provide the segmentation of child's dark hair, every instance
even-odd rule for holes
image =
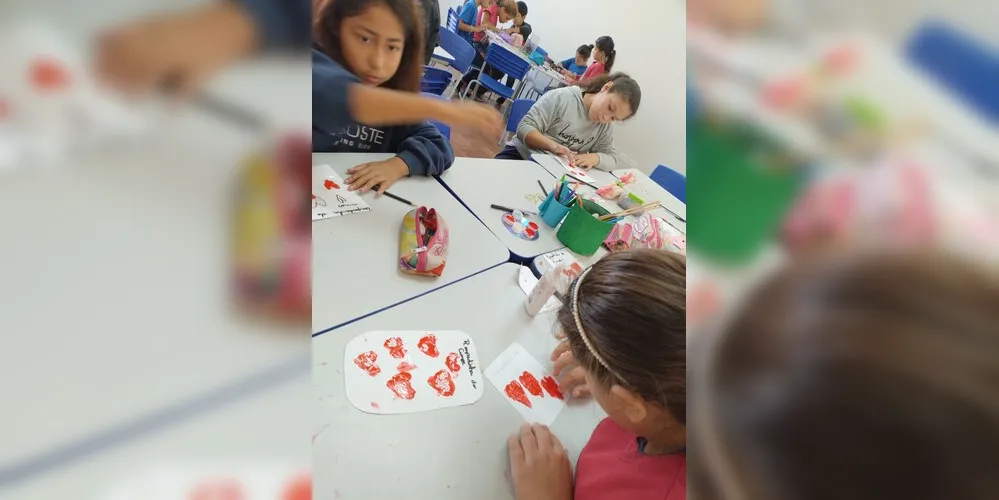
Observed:
[[[522,18],[523,17],[527,18],[526,17],[528,13],[528,7],[525,1],[519,1],[516,3],[518,11]]]
[[[609,36],[600,36],[595,43],[596,48],[600,49],[606,56],[606,61],[604,64],[606,72],[611,73],[616,57],[615,45],[613,39]]]
[[[589,46],[584,44],[579,47],[576,52],[579,55],[587,59],[591,56],[594,45],[590,44]]]
[[[329,0],[320,13],[314,32],[314,41],[318,48],[338,63],[346,67],[346,63],[340,49],[340,27],[344,19],[360,15],[369,7],[380,4],[389,8],[401,22],[405,31],[404,47],[399,67],[391,79],[380,86],[385,88],[419,93],[423,69],[425,36],[423,16],[413,0]]]
[[[728,498],[727,492],[739,490],[745,500],[795,499],[912,500],[982,500],[996,498],[999,483],[999,275],[959,259],[941,254],[880,251],[876,253],[829,256],[785,269],[756,289],[718,332],[693,332],[695,361],[705,372],[691,377],[700,401],[709,406],[695,405],[694,417],[704,432],[694,429],[698,452],[690,472],[699,497],[707,500]]]
[[[686,263],[685,256],[663,250],[637,249],[612,253],[599,261],[572,284],[557,318],[559,326],[566,336],[575,359],[605,387],[620,385],[639,395],[647,402],[658,406],[682,423],[686,421],[686,345],[685,308]]]
[[[631,116],[634,116],[638,111],[642,96],[641,89],[638,83],[627,74],[619,72],[619,73],[600,75],[577,83],[584,94],[595,94],[600,92],[607,83],[613,84],[609,91],[619,95],[628,103],[631,108]]]

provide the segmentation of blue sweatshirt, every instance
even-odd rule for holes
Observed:
[[[238,0],[253,20],[265,48],[295,48],[304,49],[310,45],[311,37],[311,0]]]
[[[576,64],[574,57],[565,60],[560,63],[562,67],[576,74],[577,75],[582,76],[585,72],[588,66],[580,66]]]
[[[347,100],[348,85],[358,84],[358,78],[319,50],[313,49],[312,54],[312,127],[313,152],[337,152],[394,153],[406,163],[412,175],[437,175],[442,173],[454,163],[454,154],[449,142],[434,125],[425,122],[415,125],[396,126],[377,128],[357,123],[350,117]]]
[[[471,26],[477,26],[478,22],[478,8],[475,0],[467,0],[463,5],[458,15],[460,21]],[[473,42],[473,33],[458,29],[457,33],[471,45]]]

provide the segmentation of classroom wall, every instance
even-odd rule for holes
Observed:
[[[685,3],[669,0],[525,0],[530,8],[527,20],[540,38],[540,46],[547,50],[553,59],[562,60],[572,56],[579,45],[593,43],[599,36],[608,35],[614,38],[618,55],[613,70],[627,72],[639,82],[643,89],[643,100],[638,115],[627,122],[617,126],[616,146],[636,163],[637,168],[650,173],[658,164],[664,164],[685,173],[686,158],[685,123],[686,62]],[[460,5],[456,0],[441,0],[442,22],[446,19],[448,8]]]

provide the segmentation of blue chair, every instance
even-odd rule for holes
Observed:
[[[496,79],[486,74],[484,70],[487,66],[495,69],[507,75],[512,79],[520,81],[522,85],[526,75],[531,67],[530,63],[511,52],[499,44],[493,42],[488,47],[482,70],[478,74],[477,78],[467,85],[461,97],[463,99],[471,92],[474,86],[476,90],[481,86],[492,92],[509,100],[514,96],[515,90]]]
[[[459,24],[459,17],[457,11],[453,8],[449,8],[446,19],[446,23],[445,28],[453,32],[457,32]]]
[[[500,145],[507,141],[510,134],[515,134],[520,122],[535,103],[535,100],[525,99],[517,99],[511,104],[505,132],[500,140]]]
[[[424,65],[424,69],[421,81],[421,92],[442,96],[450,85],[453,76],[451,72],[447,70]]]
[[[433,124],[450,143],[450,129],[448,125],[438,122],[431,120],[430,119],[429,123]],[[446,100],[442,96],[435,94],[423,92],[423,96],[439,99]]]
[[[466,73],[474,60],[475,54],[475,49],[457,33],[448,29],[441,28],[439,33],[440,37],[439,42],[439,46],[450,53],[454,60],[451,66],[462,74]]]
[[[652,173],[650,178],[662,187],[668,192],[685,204],[686,202],[686,179],[684,175],[663,165],[659,165]]]
[[[994,123],[999,123],[999,52],[959,30],[935,21],[922,24],[909,39],[906,45],[905,53],[908,60],[935,79],[986,119]]]

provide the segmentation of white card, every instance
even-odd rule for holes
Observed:
[[[512,344],[490,364],[485,373],[490,382],[528,422],[551,425],[565,406],[564,397],[558,390],[556,379],[519,344]]]
[[[553,155],[558,162],[565,168],[567,172],[582,181],[588,183],[593,184],[597,183],[596,179],[590,177],[585,169],[571,166],[566,158],[557,155]]]
[[[371,210],[370,206],[357,194],[349,190],[341,177],[328,165],[313,166],[312,183],[312,221],[352,214],[367,212]]]
[[[570,254],[568,250],[563,249],[547,253],[539,257],[535,260],[535,264],[538,266],[538,270],[543,274],[561,265],[570,270],[577,276],[583,272],[583,266],[580,265],[578,260]]]
[[[482,397],[484,381],[474,344],[466,333],[458,331],[372,331],[355,337],[346,346],[344,356],[344,369],[347,398],[353,406],[366,413],[385,414],[410,413],[472,404]]]
[[[105,494],[98,498],[102,500],[133,500],[139,498],[150,500],[228,499],[255,500],[271,500],[275,499],[306,500],[311,499],[311,475],[305,467],[274,465],[239,465],[235,466],[215,465],[190,465],[150,469],[115,485]]]
[[[517,282],[526,295],[530,296],[531,292],[538,283],[539,279],[535,277],[529,267],[521,265]],[[541,307],[540,314],[558,309],[562,304],[556,297],[552,296],[548,300],[542,308]]]

